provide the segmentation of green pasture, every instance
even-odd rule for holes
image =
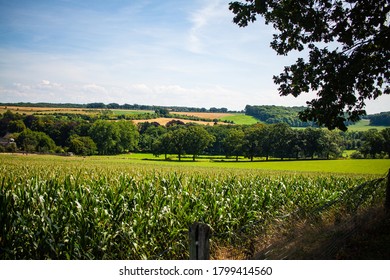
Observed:
[[[348,126],[348,130],[351,131],[367,131],[371,129],[375,129],[380,130],[387,128],[387,126],[371,126],[369,125],[370,121],[366,119],[362,119],[364,120],[361,120],[352,125]]]
[[[97,166],[135,168],[160,169],[196,170],[200,172],[207,170],[217,172],[222,172],[225,170],[232,172],[241,172],[238,170],[255,170],[263,173],[272,172],[279,172],[322,173],[345,174],[359,174],[384,175],[390,168],[390,159],[350,159],[328,160],[272,160],[266,161],[262,159],[258,159],[252,162],[242,158],[237,162],[233,159],[227,159],[223,157],[199,157],[194,163],[191,156],[183,158],[181,162],[177,160],[175,155],[169,155],[169,160],[165,160],[164,156],[156,157],[151,154],[144,154],[136,153],[132,154],[109,156],[101,156],[81,157],[75,156],[69,157],[49,155],[38,155],[0,154],[0,162],[5,160],[24,165],[31,163],[50,162],[54,165],[63,165],[74,164],[82,166]]]
[[[390,126],[370,126],[369,123],[371,121],[364,119],[362,120],[361,120],[352,125],[349,125],[348,127],[348,131],[358,131],[363,132],[367,131],[371,129],[375,129],[379,130],[379,131],[389,127]],[[295,129],[306,129],[306,127],[292,127]],[[323,128],[326,129],[328,128]]]
[[[362,174],[374,174],[383,175],[390,169],[390,160],[386,159],[362,159],[356,160],[352,159],[338,160],[286,160],[282,161],[278,160],[271,160],[267,161],[260,159],[251,162],[245,159],[242,159],[238,162],[232,159],[228,160],[219,158],[214,159],[200,158],[195,162],[194,162],[189,158],[180,162],[174,159],[171,161],[164,161],[164,157],[158,158],[153,157],[149,155],[134,154],[126,157],[121,156],[121,160],[126,161],[128,157],[129,161],[140,164],[154,164],[166,166],[179,167],[197,167],[225,169],[225,168],[234,169],[253,169],[267,171],[310,172],[321,173],[339,173]],[[144,159],[140,161],[139,159]]]
[[[260,121],[255,118],[244,114],[233,114],[235,115],[227,116],[220,119],[223,121],[232,121],[235,123],[233,124],[242,125],[249,125],[254,124],[259,122]]]

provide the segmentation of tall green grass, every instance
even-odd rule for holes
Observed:
[[[54,165],[52,161],[31,157],[23,162],[22,157],[1,159],[0,172],[0,259],[188,259],[188,227],[195,221],[207,223],[213,229],[214,242],[218,242],[218,236],[223,236],[224,243],[234,236],[236,232],[251,231],[251,225],[261,220],[261,227],[265,227],[280,216],[297,211],[309,212],[339,197],[363,182],[373,178],[369,176],[313,175],[302,175],[255,172],[251,170],[239,170],[235,173],[231,170],[186,168],[181,169],[159,168],[155,166],[115,165],[103,162],[92,164],[82,164],[80,160],[67,159]],[[370,194],[367,204],[384,196],[382,191]],[[362,195],[355,194],[344,201],[347,208]]]

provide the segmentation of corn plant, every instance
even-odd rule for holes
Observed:
[[[188,239],[187,234],[189,225],[196,221],[209,224],[218,243],[218,236],[229,239],[234,233],[260,221],[264,227],[278,217],[297,211],[310,212],[338,198],[370,178],[355,176],[337,176],[264,173],[248,171],[195,169],[191,168],[176,170],[154,166],[149,167],[82,164],[78,161],[74,162],[70,161],[53,166],[50,161],[35,161],[25,165],[20,162],[3,160],[0,170],[0,259],[154,259],[158,258],[173,259],[188,259]],[[353,203],[365,196],[364,201],[374,201],[383,197],[383,192],[368,193],[356,192],[344,199],[345,207],[353,209]]]

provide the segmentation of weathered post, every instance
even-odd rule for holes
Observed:
[[[387,175],[386,192],[385,208],[388,213],[390,213],[390,168],[389,171]]]
[[[209,226],[205,224],[195,222],[191,225],[189,229],[190,249],[190,260],[209,260],[210,255],[209,250],[210,246],[209,241],[211,230]]]

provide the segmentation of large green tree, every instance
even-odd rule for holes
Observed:
[[[266,156],[267,160],[270,152],[270,146],[271,144],[269,140],[269,126],[261,124],[256,124],[249,127],[244,130],[243,151],[244,155],[253,161],[254,157]]]
[[[271,24],[277,32],[270,46],[280,55],[286,55],[293,51],[308,51],[308,61],[302,58],[298,59],[295,64],[285,67],[284,72],[274,78],[274,82],[279,85],[279,92],[281,96],[290,95],[296,96],[306,92],[315,92],[318,97],[307,103],[308,108],[299,115],[303,121],[314,121],[331,129],[337,128],[346,131],[345,120],[357,121],[361,115],[365,115],[365,100],[374,99],[383,94],[390,94],[389,79],[390,59],[389,0],[383,0],[246,0],[239,2],[230,2],[230,9],[235,15],[233,21],[243,27],[256,20],[258,15],[264,17],[266,24]]]
[[[360,149],[359,149],[361,153],[363,153],[366,158],[369,154],[372,158],[376,158],[376,155],[381,153],[384,149],[385,141],[384,134],[383,134],[379,131],[376,129],[371,129],[365,132],[364,133],[364,143]]]
[[[138,141],[138,132],[136,128],[131,122],[125,121],[114,122],[103,120],[98,120],[93,124],[89,130],[89,135],[96,144],[99,154],[116,154],[125,152],[133,150],[136,148]]]
[[[226,138],[222,142],[225,149],[226,156],[234,156],[236,157],[236,161],[238,161],[238,157],[243,154],[243,149],[244,139],[245,135],[242,129],[230,129],[227,134]]]
[[[174,152],[174,153],[178,154],[178,158],[180,162],[181,161],[181,157],[186,153],[186,140],[188,136],[187,134],[187,130],[185,127],[181,126],[171,131],[164,135],[164,139],[168,140],[168,138],[170,142],[168,146],[170,151]],[[166,144],[166,141],[162,141],[165,142]]]
[[[387,154],[389,159],[390,159],[390,128],[385,128],[387,129],[382,130],[381,133],[383,137],[383,151]]]
[[[96,154],[97,150],[97,147],[93,140],[88,136],[86,136],[72,135],[69,140],[69,151],[80,155],[87,156]]]
[[[288,157],[293,156],[293,145],[294,133],[291,127],[285,123],[277,123],[279,124],[270,125],[269,127],[270,131],[270,135],[269,140],[271,144],[271,152],[273,156],[279,158],[283,159]]]
[[[304,130],[304,136],[303,134],[304,140],[304,146],[303,148],[305,155],[311,157],[311,159],[314,159],[314,155],[316,154],[318,155],[322,154],[323,150],[322,152],[321,138],[322,140],[325,133],[323,129],[313,128],[309,127]]]
[[[202,153],[211,143],[215,141],[215,137],[208,133],[206,129],[202,126],[198,125],[193,125],[195,126],[189,126],[187,129],[187,136],[185,139],[186,144],[185,145],[185,150],[188,154],[192,154],[193,156],[193,161],[195,161],[196,156]]]
[[[22,132],[19,135],[16,140],[17,145],[24,151],[27,152],[39,152],[46,153],[54,151],[56,147],[55,142],[46,134],[42,132],[33,131],[29,129],[27,129]]]
[[[138,131],[136,127],[132,122],[128,121],[117,121],[119,122],[115,122],[115,126],[117,126],[119,131],[119,136],[120,134],[117,144],[117,153],[122,153],[126,152],[133,151],[137,148],[138,143],[139,135]]]

